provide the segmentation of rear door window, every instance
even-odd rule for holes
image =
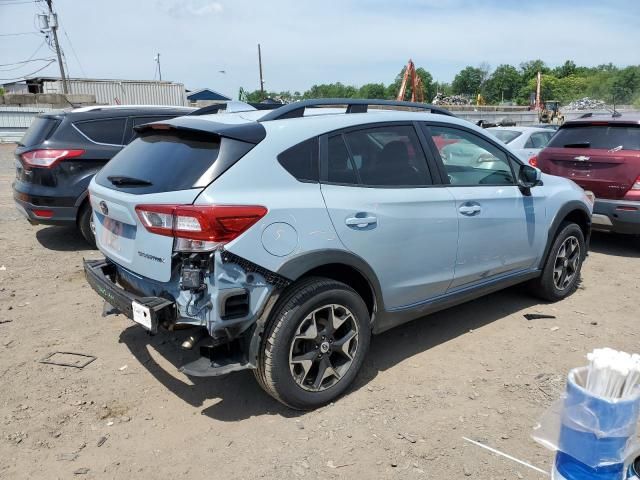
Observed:
[[[96,143],[115,145],[122,145],[124,132],[127,118],[123,117],[124,118],[104,119],[80,122],[76,122],[74,125],[80,132],[90,140]]]
[[[301,181],[313,182],[317,182],[319,177],[318,156],[318,140],[317,137],[303,142],[290,148],[278,156],[279,163],[292,175],[297,179]]]
[[[613,150],[640,150],[640,127],[627,125],[610,125],[604,125],[566,126],[559,129],[548,145],[549,147],[568,148],[587,148]]]
[[[184,132],[177,134],[146,134],[136,139],[115,156],[96,176],[97,183],[106,187],[138,194],[155,193],[205,187],[212,179],[207,173],[217,160],[220,149],[220,137],[216,135],[195,135]]]
[[[329,138],[328,147],[328,182],[358,184],[365,186],[396,187],[406,187],[431,185],[431,177],[427,167],[427,161],[413,126],[405,125],[391,125],[346,132]]]
[[[46,117],[35,117],[30,126],[25,133],[19,143],[19,145],[27,147],[35,146],[49,138],[59,123],[58,119]]]

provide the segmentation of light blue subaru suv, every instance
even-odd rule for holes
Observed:
[[[231,103],[223,113],[210,114],[206,111],[138,127],[139,137],[114,157],[95,177],[89,187],[97,244],[106,259],[84,262],[86,276],[93,289],[107,301],[111,312],[122,313],[152,333],[191,328],[183,347],[193,349],[194,360],[180,369],[190,376],[215,376],[250,368],[265,391],[291,408],[310,409],[332,401],[349,387],[364,361],[371,337],[397,325],[527,280],[530,292],[549,301],[561,300],[577,288],[590,234],[593,196],[569,180],[545,174],[521,161],[508,147],[470,123],[431,105],[375,100],[325,99],[297,102],[266,112]]]

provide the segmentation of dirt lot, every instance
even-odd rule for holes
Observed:
[[[531,427],[553,398],[560,394],[567,369],[585,363],[585,353],[595,347],[608,346],[637,352],[640,246],[623,237],[595,235],[580,291],[556,305],[544,305],[529,297],[523,288],[510,289],[412,323],[375,338],[365,366],[352,390],[336,403],[306,414],[284,408],[261,392],[249,371],[217,379],[188,379],[177,371],[183,355],[173,340],[161,335],[150,337],[122,316],[101,318],[102,302],[86,285],[81,268],[82,257],[97,258],[73,229],[30,226],[14,208],[10,188],[13,175],[12,146],[0,146],[0,473],[0,479],[96,478],[101,479],[240,478],[462,478],[469,475],[479,479],[545,478],[535,472],[462,441],[462,436],[473,438],[548,470],[553,455],[530,440]],[[42,358],[57,350],[95,355],[97,359],[83,370],[38,363]],[[526,321],[523,313],[547,313],[557,318]]]

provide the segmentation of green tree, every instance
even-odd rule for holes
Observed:
[[[520,64],[520,68],[523,81],[527,82],[533,78],[537,78],[536,77],[539,70],[542,74],[550,73],[550,69],[546,65],[544,61],[539,59],[526,62]]]
[[[522,86],[522,78],[519,72],[513,65],[503,64],[498,66],[485,83],[484,88],[484,92],[485,100],[489,103],[497,103],[503,100],[514,100]]]
[[[343,85],[340,81],[332,84],[324,84],[314,85],[303,94],[303,98],[352,98],[357,96],[358,91],[355,87]]]
[[[577,67],[574,62],[570,60],[566,60],[564,64],[553,69],[552,74],[558,78],[564,78],[577,73]]]
[[[456,75],[451,85],[454,94],[459,94],[471,95],[475,96],[480,90],[484,76],[484,72],[480,68],[469,66],[467,66]]]
[[[369,83],[360,87],[358,91],[358,98],[381,99],[385,99],[387,94],[386,88],[383,83]]]

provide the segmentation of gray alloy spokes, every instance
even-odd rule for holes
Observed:
[[[574,279],[578,271],[580,260],[580,245],[576,237],[570,235],[563,243],[558,251],[554,264],[553,277],[554,285],[560,290],[566,289]]]
[[[337,304],[330,304],[319,308],[308,314],[300,324],[292,339],[289,358],[290,370],[293,378],[300,387],[309,391],[322,391],[336,384],[345,374],[351,366],[358,346],[358,326],[352,313],[344,306]]]

